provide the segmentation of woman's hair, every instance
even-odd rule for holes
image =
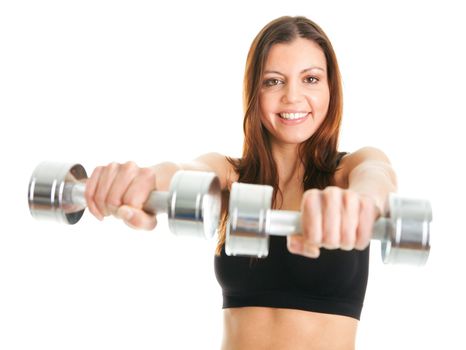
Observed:
[[[269,53],[272,46],[279,43],[289,43],[298,38],[305,38],[319,45],[325,55],[327,67],[327,78],[329,86],[330,97],[327,115],[320,126],[311,137],[299,146],[299,157],[304,165],[303,190],[311,188],[323,189],[331,184],[332,178],[337,166],[338,148],[338,139],[343,107],[341,78],[335,53],[329,39],[320,27],[309,19],[300,16],[294,17],[285,16],[274,20],[266,25],[259,33],[253,41],[248,54],[245,68],[243,97],[244,113],[243,129],[244,133],[244,138],[242,158],[238,159],[227,158],[239,176],[238,182],[272,185],[274,189],[273,196],[273,205],[275,205],[277,196],[280,192],[278,186],[279,182],[276,164],[272,156],[269,133],[261,123],[259,101],[259,95],[262,83],[264,67]],[[216,251],[218,256],[225,241],[225,235],[227,220],[227,206],[223,205],[219,239]],[[224,204],[228,200],[228,196],[224,196]]]

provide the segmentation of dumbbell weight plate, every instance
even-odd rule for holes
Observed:
[[[41,162],[35,169],[30,180],[28,190],[28,196],[29,208],[32,216],[37,219],[49,219],[69,224],[74,224],[79,221],[83,214],[85,206],[82,206],[70,203],[69,198],[71,196],[70,187],[66,184],[72,184],[88,178],[85,169],[79,164],[74,164],[50,162]]]
[[[266,226],[267,212],[271,207],[273,187],[233,183],[230,194],[229,207],[230,216],[226,228],[226,239],[225,246],[226,254],[230,256],[253,256],[261,258],[268,256],[269,250],[269,239],[266,233]]]
[[[220,216],[221,206],[221,193],[220,182],[214,173],[209,173],[194,171],[178,171],[173,177],[170,184],[170,188],[168,196],[169,201],[167,210],[169,227],[171,232],[177,235],[211,238],[217,230]]]
[[[394,264],[425,265],[428,259],[430,251],[430,231],[432,219],[432,208],[430,202],[426,200],[404,198],[394,195],[390,195],[389,200],[389,219],[380,219],[375,223],[374,232],[384,232],[386,236],[379,236],[376,238],[381,239],[381,250],[383,263]]]

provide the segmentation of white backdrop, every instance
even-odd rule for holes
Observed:
[[[367,145],[379,147],[389,155],[399,176],[399,194],[430,199],[435,210],[431,257],[426,268],[385,266],[381,261],[378,244],[372,246],[369,284],[357,340],[359,349],[457,349],[465,346],[463,321],[466,308],[462,252],[466,243],[463,216],[465,190],[463,156],[466,144],[464,133],[465,54],[463,12],[454,1],[390,1],[385,4],[325,1],[266,1],[240,5],[215,1],[27,1],[4,1],[0,5],[0,138],[2,199],[0,203],[0,349],[218,349],[222,338],[221,291],[213,272],[214,242],[175,239],[162,224],[153,232],[134,232],[113,218],[101,223],[87,213],[77,226],[65,226],[32,220],[27,209],[27,184],[34,165],[43,160],[81,162],[90,173],[95,166],[115,161],[135,160],[139,165],[151,165],[165,160],[186,161],[211,150],[239,157],[242,143],[242,77],[247,51],[254,36],[268,21],[283,15],[305,15],[320,24],[332,40],[339,59],[344,82],[345,108],[340,149],[350,152]]]

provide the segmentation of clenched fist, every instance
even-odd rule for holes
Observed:
[[[350,250],[354,249],[363,250],[369,245],[375,220],[381,215],[380,211],[372,198],[367,195],[360,194],[354,191],[331,186],[323,190],[313,189],[307,190],[303,195],[301,207],[302,235],[292,235],[287,237],[288,248],[290,252],[312,258],[317,258],[320,252],[320,248]]]

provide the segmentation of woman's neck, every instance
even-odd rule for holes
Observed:
[[[299,182],[297,183],[302,183],[303,178],[304,174],[304,167],[298,153],[299,148],[295,145],[282,145],[280,146],[276,145],[272,149],[272,154],[274,159],[277,166],[277,170],[279,178],[279,184],[280,188],[283,188],[289,184]]]

